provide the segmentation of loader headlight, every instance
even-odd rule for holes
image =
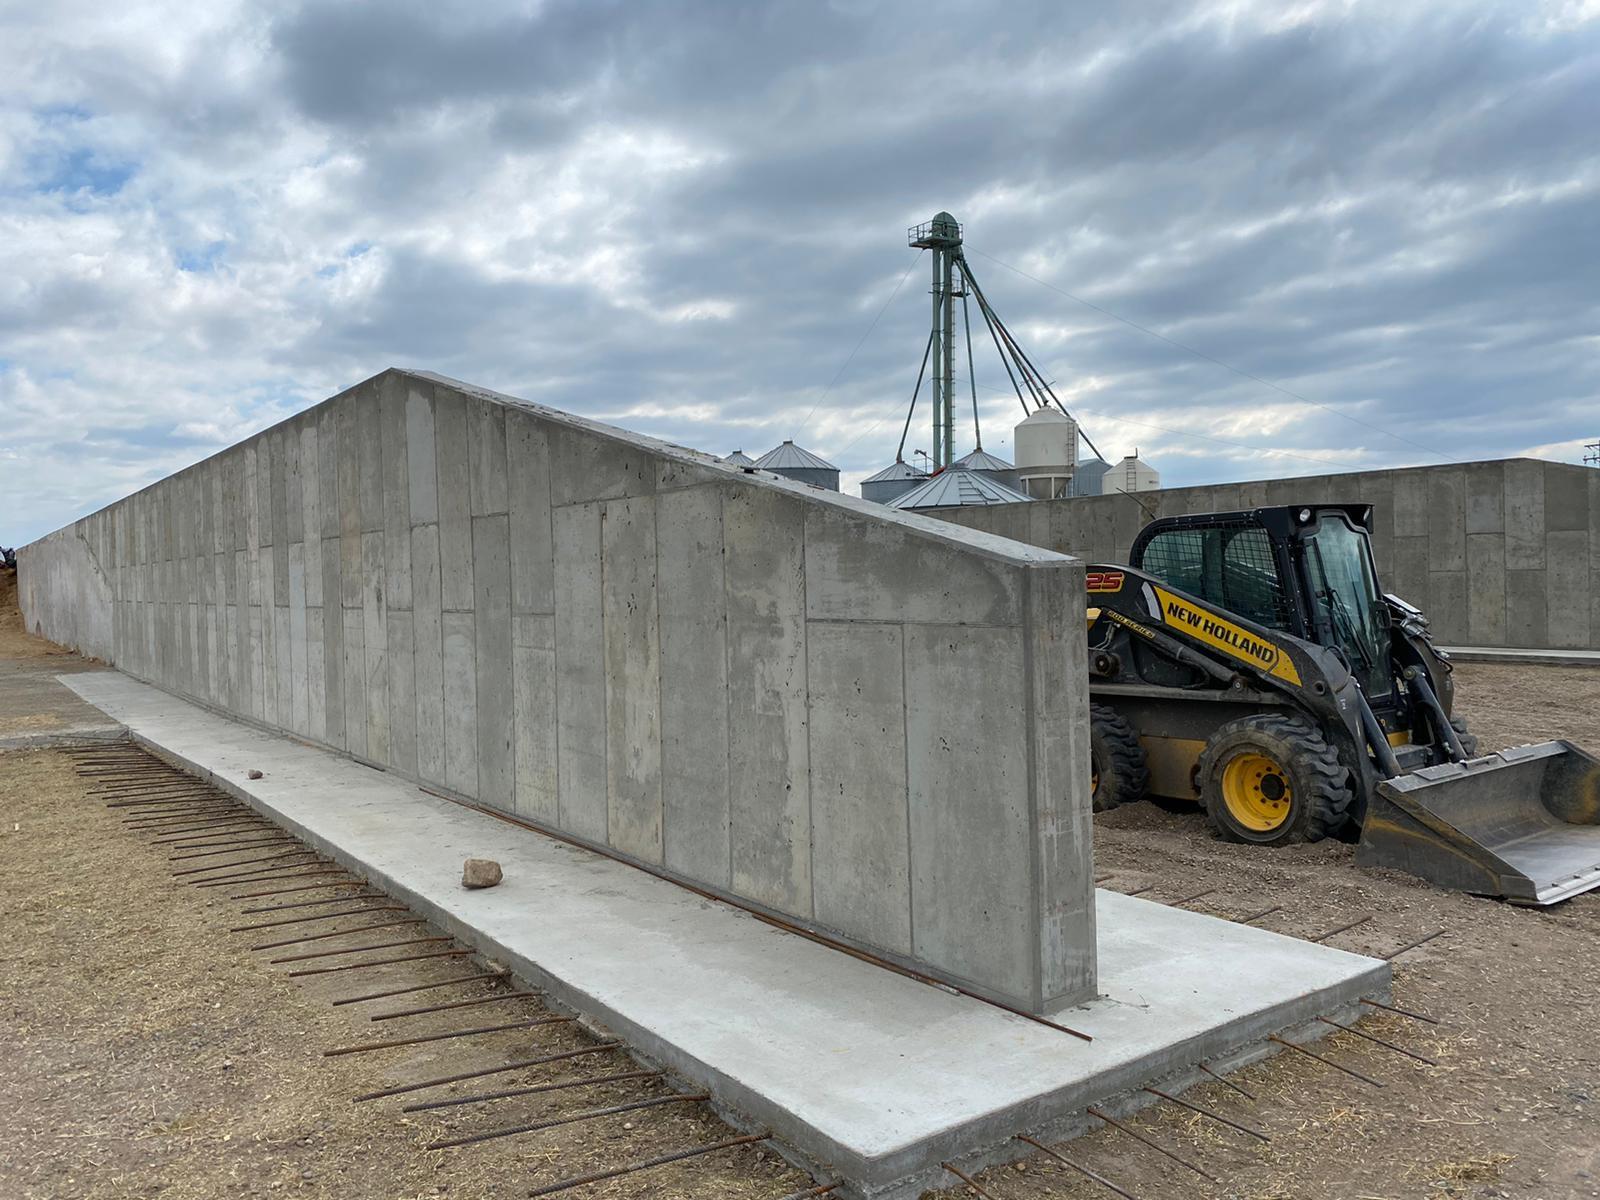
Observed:
[[[1298,514],[1298,519],[1302,524],[1309,523],[1312,517],[1312,511],[1308,508],[1302,508]]]

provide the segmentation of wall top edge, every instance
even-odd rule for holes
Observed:
[[[807,503],[844,512],[886,526],[899,528],[923,540],[936,542],[1019,567],[1060,568],[1080,562],[1076,558],[989,533],[968,529],[934,517],[892,509],[866,500],[796,482],[764,471],[752,472],[724,463],[713,455],[429,371],[392,366],[184,468],[143,487],[37,539],[22,549],[43,543],[98,514],[192,472],[243,444],[259,439],[325,406],[337,403],[361,389],[392,375],[445,386],[473,399],[536,415],[541,419],[645,453],[725,477],[728,482],[781,492]]]

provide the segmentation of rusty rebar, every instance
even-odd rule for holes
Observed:
[[[368,945],[311,952],[276,958],[268,960],[269,964],[275,965],[370,951],[440,943],[455,940],[449,935],[430,936],[430,937],[387,942]],[[355,934],[363,930],[348,931]]]
[[[307,849],[283,851],[270,855],[244,859],[225,863],[182,869],[170,872],[172,877],[177,878],[199,875],[268,863],[276,864],[280,866],[288,865],[284,860],[309,857],[320,858],[318,851]],[[236,877],[211,875],[209,879],[202,881],[192,880],[188,882],[209,882],[220,879]],[[229,853],[241,853],[236,850]]]
[[[1259,1139],[1264,1142],[1270,1141],[1269,1135],[1175,1095],[1154,1087],[1145,1086],[1143,1090],[1203,1116],[1219,1122],[1238,1131]]]
[[[197,852],[168,856],[168,862],[191,861],[198,859],[245,852],[258,847],[298,844],[298,839],[290,836],[241,842],[236,842],[213,849],[206,850],[199,847],[182,847]]]
[[[982,1200],[997,1200],[992,1195],[968,1175],[952,1164],[947,1162],[942,1162],[940,1167],[960,1180]]]
[[[742,1135],[707,1146],[691,1148],[672,1152],[623,1166],[589,1173],[533,1189],[526,1194],[532,1200],[589,1184],[643,1171],[731,1148],[770,1140],[770,1133]],[[800,1197],[827,1194],[838,1186],[833,1186],[822,1191],[801,1191],[784,1200],[796,1200]]]
[[[1440,1019],[1367,998],[1362,997],[1359,1002],[1381,1010],[1433,1025],[1441,1025]]]
[[[292,978],[340,972],[436,958],[469,956],[473,951],[465,949],[428,952],[414,955],[393,957],[369,962],[294,971],[288,972],[286,977]]]
[[[575,1017],[556,1015],[547,1015],[508,1023],[366,1043],[334,1048],[323,1051],[323,1057],[334,1057],[472,1036],[519,1030],[574,1022]]]
[[[367,881],[357,876],[344,880],[282,888],[278,888],[229,896],[229,900],[238,900],[259,898],[269,896],[298,893],[306,891],[340,887],[367,887]],[[344,896],[330,899],[326,902],[345,901],[356,897]],[[248,909],[244,912],[258,911]]]
[[[232,933],[254,931],[294,924],[325,920],[335,919],[351,915],[395,911],[408,911],[406,905],[396,904],[372,906],[331,913],[300,916],[230,928],[228,932]],[[306,905],[325,903],[330,901],[310,901],[301,903]],[[284,907],[297,908],[302,904],[295,904]]]
[[[255,874],[233,878],[217,878],[200,881],[187,881],[193,886],[200,888],[210,888],[224,886],[235,883],[252,885],[265,882],[281,882],[307,879],[322,875],[349,875],[348,871],[343,868],[329,866],[323,869],[291,871],[287,873]],[[321,863],[314,861],[302,865],[306,867],[322,867]],[[352,879],[344,882],[356,883],[361,881]]]
[[[1391,962],[1397,957],[1433,940],[1447,932],[1445,929],[1439,929],[1411,942],[1384,956],[1385,960]]]
[[[1253,1102],[1256,1098],[1253,1094],[1202,1061],[1201,1063],[1196,1064],[1201,1071]]]
[[[354,1097],[353,1102],[358,1103],[370,1101],[491,1075],[511,1072],[619,1048],[623,1043],[612,1039],[574,1050],[560,1052],[492,1067],[400,1085]]]
[[[482,997],[374,1015],[368,1019],[374,1022],[383,1021],[493,1003],[526,998],[541,999],[541,992],[531,991],[513,991]]]
[[[1323,942],[1327,939],[1355,928],[1367,923],[1373,919],[1371,915],[1367,915],[1349,923],[1327,931],[1306,940],[1317,943]]]
[[[1095,1106],[1089,1106],[1086,1111],[1101,1121],[1146,1145],[1211,1182],[1220,1183],[1218,1179],[1207,1172],[1202,1168],[1152,1139]]]
[[[518,1126],[503,1128],[457,1138],[439,1140],[428,1144],[424,1149],[433,1150],[460,1147],[511,1136],[515,1136],[675,1103],[698,1103],[709,1099],[709,1092],[671,1095],[589,1110]]]
[[[1319,1062],[1378,1088],[1384,1088],[1385,1084],[1348,1067],[1342,1065],[1301,1045],[1294,1043],[1274,1034],[1269,1036],[1268,1040],[1292,1049]]]
[[[340,896],[314,900],[307,900],[271,906],[258,906],[241,909],[241,915],[249,915],[278,912],[335,903],[345,903],[356,900],[377,899],[390,899],[382,892],[373,891],[346,896]]]
[[[1264,917],[1282,910],[1283,905],[1275,905],[1250,916],[1238,919],[1237,923],[1246,924],[1252,924],[1256,921]]]
[[[835,1192],[842,1186],[838,1181],[832,1184],[814,1186],[787,1194],[778,1200],[806,1200],[811,1197],[830,1195]]]
[[[1123,893],[1127,896],[1132,897],[1138,896],[1153,890],[1155,885],[1151,884]]]
[[[664,1075],[663,1070],[635,1070],[491,1092],[424,1102],[402,1107],[401,1112],[417,1112],[552,1092],[646,1078],[658,1078]]]
[[[333,1006],[339,1006],[379,999],[457,984],[493,979],[505,979],[509,973],[502,971],[488,971],[471,975],[456,977],[450,979],[369,993],[339,999],[332,1002]]]
[[[274,942],[252,945],[247,948],[252,951],[260,951],[340,937],[349,936],[375,930],[427,924],[427,918],[411,917],[402,919],[395,919],[351,928],[295,937]],[[403,906],[387,906],[392,910],[406,911]],[[300,919],[306,920],[329,919],[326,917]],[[381,908],[364,911],[385,911]],[[275,962],[289,960],[271,960]]]
[[[170,841],[157,840],[151,844],[160,844],[174,850],[214,849],[229,846],[247,847],[253,845],[267,844],[280,836],[281,831],[265,829],[261,830],[242,830],[235,833],[185,835]]]
[[[184,828],[170,828],[145,830],[159,835],[150,840],[151,845],[169,845],[198,834],[205,836],[218,836],[224,834],[242,834],[248,832],[267,832],[275,829],[272,823],[257,817],[241,816],[214,820],[203,824]]]
[[[1089,1168],[1067,1157],[1059,1152],[1028,1136],[1015,1134],[1015,1139],[1033,1146],[1046,1154],[1127,1200],[1138,1200],[1131,1193]]]
[[[1347,1025],[1324,1016],[1318,1016],[1318,1020],[1333,1027],[1357,1036],[1422,1063],[1432,1066],[1438,1065],[1436,1060],[1401,1047],[1353,1026]]]
[[[1207,889],[1183,899],[1167,902],[1169,907],[1176,907],[1184,905],[1196,900],[1215,894],[1217,889]]]

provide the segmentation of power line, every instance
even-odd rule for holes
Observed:
[[[1456,461],[1432,448],[1395,433],[1388,429],[1323,403],[1313,400],[1272,381],[1251,373],[1109,310],[981,251],[974,252],[1014,273],[1058,293],[1083,306],[1246,379],[1272,389],[1301,403],[1318,408],[1396,440],[1447,462]]]
[[[811,409],[800,423],[802,429],[807,428],[811,418],[829,394],[871,334],[904,285],[926,251],[919,249],[919,253],[906,270],[887,299],[843,363],[829,382]]]

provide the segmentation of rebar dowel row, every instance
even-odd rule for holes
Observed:
[[[1109,1126],[1129,1136],[1213,1183],[1221,1183],[1218,1179],[1194,1163],[1189,1161],[1123,1122],[1111,1116],[1096,1106],[1089,1106],[1086,1111]]]
[[[1127,1200],[1138,1200],[1134,1195],[1091,1169],[1069,1158],[1057,1151],[1026,1135],[1015,1135],[1015,1139],[1033,1146],[1042,1152]]]
[[[521,1135],[674,1103],[698,1103],[709,1099],[709,1092],[658,1097],[574,1113],[517,1126],[491,1130],[458,1138],[438,1140],[429,1144],[424,1148],[432,1150],[460,1147],[511,1136]]]
[[[591,1046],[518,1061],[493,1067],[450,1075],[393,1087],[357,1096],[353,1102],[358,1103],[385,1098],[472,1079],[530,1068],[615,1049],[622,1044],[616,1040],[598,1042]]]
[[[404,1106],[401,1112],[417,1112],[552,1092],[631,1080],[662,1077],[665,1073],[660,1070],[636,1070],[555,1082],[418,1103]]]
[[[1385,1084],[1351,1068],[1342,1065],[1323,1055],[1317,1053],[1304,1046],[1293,1043],[1275,1034],[1269,1035],[1268,1040],[1291,1049],[1314,1060],[1377,1088],[1384,1088]]]
[[[516,1022],[401,1038],[334,1048],[323,1051],[323,1057],[333,1057],[493,1033],[522,1030],[549,1025],[571,1023],[575,1018],[567,1016],[548,1015]]]
[[[770,1140],[771,1134],[761,1133],[727,1139],[708,1146],[689,1148],[618,1167],[589,1173],[533,1189],[526,1194],[532,1200],[589,1184],[604,1181],[736,1147]],[[804,1191],[793,1194],[796,1197],[827,1194],[826,1191]]]

